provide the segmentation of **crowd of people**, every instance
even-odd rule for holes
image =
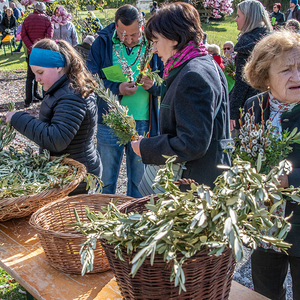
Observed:
[[[270,120],[277,131],[299,129],[300,89],[300,43],[299,28],[300,12],[297,0],[291,0],[289,9],[285,16],[281,11],[281,3],[274,3],[273,11],[270,15],[260,1],[254,0],[244,0],[237,5],[236,23],[239,32],[237,44],[227,40],[223,46],[223,56],[219,45],[207,44],[207,35],[201,27],[199,13],[191,4],[180,2],[160,6],[154,0],[150,18],[146,23],[143,13],[133,5],[125,4],[117,10],[114,22],[104,28],[91,12],[88,21],[98,28],[97,36],[87,35],[79,46],[76,30],[71,21],[72,16],[61,6],[56,7],[51,20],[46,14],[46,5],[40,2],[35,5],[34,12],[27,16],[22,25],[21,36],[27,52],[27,73],[25,106],[42,99],[39,118],[35,118],[26,112],[9,112],[5,118],[14,128],[43,148],[50,150],[51,155],[67,154],[86,165],[88,172],[100,176],[104,184],[103,194],[116,194],[117,180],[124,153],[126,154],[127,181],[127,195],[137,198],[142,197],[139,187],[146,165],[162,165],[166,161],[162,155],[177,155],[176,162],[184,165],[182,176],[213,187],[214,180],[221,172],[217,165],[230,165],[230,155],[224,152],[224,140],[230,140],[239,130],[240,107],[255,112],[255,123]],[[290,200],[281,211],[282,216],[288,216],[293,210],[292,228],[285,240],[293,244],[287,254],[260,247],[252,254],[252,271],[255,290],[271,299],[285,299],[286,290],[285,281],[289,264],[293,281],[294,299],[300,299],[299,271],[300,267],[300,207]],[[103,123],[103,114],[108,113],[108,105],[103,99],[95,95],[92,87],[97,85],[91,74],[96,74],[103,80],[104,86],[117,95],[120,103],[128,108],[128,114],[134,117],[139,139],[121,146],[110,128]],[[148,68],[164,79],[162,85],[144,74],[138,86],[135,81],[139,73],[140,56],[145,52],[147,41],[153,42],[153,55]],[[292,173],[281,177],[281,186],[300,186],[300,173],[299,146],[294,146],[294,151],[287,158],[294,164]],[[107,71],[115,65],[128,65],[133,81],[122,81],[107,77]],[[12,6],[6,9],[2,22],[9,29],[16,29],[17,12]],[[263,98],[264,113],[262,117],[257,95]],[[74,193],[86,193],[85,183],[82,183]],[[42,84],[44,95],[38,95],[37,84]],[[95,146],[94,135],[98,141]]]

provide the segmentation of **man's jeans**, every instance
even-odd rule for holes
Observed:
[[[112,130],[108,127],[102,124],[98,124],[97,137],[97,148],[100,155],[103,167],[102,180],[104,184],[103,194],[115,194],[117,185],[117,181],[122,160],[124,148],[125,148],[128,183],[127,184],[127,195],[136,198],[143,197],[138,190],[138,186],[142,178],[144,171],[144,165],[141,161],[141,157],[140,157],[134,153],[130,144],[122,145],[117,144],[118,138],[112,134]],[[144,135],[145,132],[148,132],[149,125],[149,121],[136,121],[136,129],[139,135]]]

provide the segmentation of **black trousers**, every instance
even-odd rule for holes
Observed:
[[[26,97],[25,100],[25,104],[29,104],[32,103],[33,99],[33,90],[35,95],[36,93],[37,95],[37,90],[38,86],[36,81],[35,80],[33,84],[33,80],[35,79],[35,76],[31,69],[30,65],[29,64],[29,54],[27,58],[26,59],[27,65],[27,69],[26,88],[25,93]]]
[[[267,252],[263,250],[255,250],[251,257],[252,275],[254,286],[254,290],[259,293],[273,300],[286,300],[286,280],[289,264],[293,283],[293,300],[300,300],[300,257],[298,257],[287,255],[282,252],[278,252],[271,250],[267,250]]]

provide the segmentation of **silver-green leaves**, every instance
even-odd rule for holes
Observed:
[[[282,240],[288,231],[290,226],[286,219],[277,216],[273,216],[266,210],[259,206],[260,201],[270,201],[269,194],[280,196],[274,182],[274,177],[280,173],[285,164],[275,169],[271,175],[258,174],[249,162],[242,161],[238,158],[234,160],[233,166],[217,178],[215,182],[216,188],[212,191],[208,186],[191,184],[190,189],[186,192],[182,192],[172,181],[172,162],[176,159],[172,157],[166,161],[166,165],[157,173],[156,182],[165,188],[165,193],[160,195],[156,203],[151,196],[145,207],[149,210],[142,213],[121,213],[113,202],[105,209],[106,215],[96,214],[87,210],[87,214],[90,222],[83,224],[78,220],[76,227],[88,237],[83,249],[91,251],[94,238],[102,238],[115,246],[116,257],[123,260],[122,249],[133,256],[131,273],[133,277],[148,256],[152,265],[156,255],[161,254],[166,262],[172,265],[171,279],[180,291],[185,289],[185,278],[183,267],[185,261],[203,248],[209,249],[211,255],[221,255],[226,247],[231,247],[237,260],[241,260],[243,256],[243,243],[247,243],[250,247],[254,248],[262,241],[272,244],[284,250],[291,246]],[[89,251],[83,254],[84,270],[88,270],[91,261]],[[270,237],[264,234],[276,224],[278,228],[274,236]]]

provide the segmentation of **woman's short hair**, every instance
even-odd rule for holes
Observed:
[[[276,31],[268,35],[259,41],[254,48],[246,65],[245,65],[243,77],[252,87],[261,91],[266,91],[268,88],[266,82],[269,78],[269,70],[275,59],[284,59],[288,55],[291,50],[296,49],[300,50],[300,35],[294,32],[287,30],[283,30],[279,31]]]
[[[247,0],[240,2],[237,6],[237,8],[243,13],[245,17],[245,21],[243,26],[241,30],[241,34],[243,34],[249,32],[258,27],[266,26],[264,27],[266,27],[268,31],[272,31],[272,26],[270,22],[269,15],[269,14],[260,1],[254,0]]]
[[[13,14],[13,11],[10,7],[6,9],[6,14],[8,10],[9,11]]]
[[[146,38],[151,41],[155,38],[157,33],[169,40],[176,41],[179,43],[173,47],[174,49],[179,51],[183,49],[186,44],[190,41],[194,41],[197,45],[202,41],[203,37],[203,31],[201,27],[200,17],[198,12],[195,7],[190,4],[182,2],[174,2],[176,3],[167,4],[163,5],[154,15],[152,15],[146,24],[145,31]]]
[[[276,6],[278,9],[279,11],[281,8],[281,3],[275,3],[274,6]]]
[[[234,43],[231,41],[227,41],[222,45],[225,46],[223,45],[228,44],[232,46],[233,47],[234,47]]]

